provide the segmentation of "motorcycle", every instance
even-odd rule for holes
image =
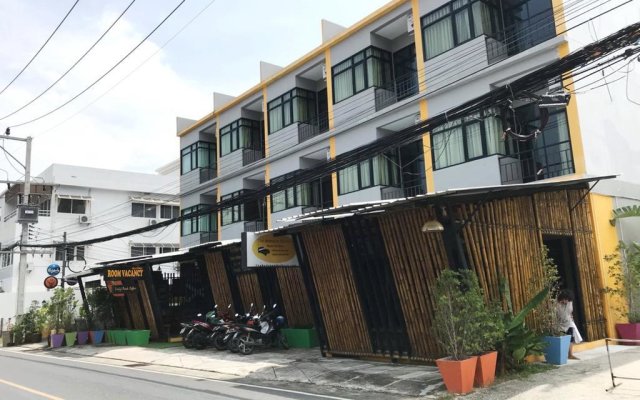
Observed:
[[[236,347],[237,342],[233,340],[242,327],[251,325],[254,323],[251,315],[254,305],[252,302],[248,312],[243,315],[235,314],[235,321],[226,324],[224,332],[218,335],[214,339],[214,346],[219,350],[228,350],[234,353],[238,352],[237,345]]]
[[[213,310],[209,312],[205,315],[204,320],[201,319],[202,315],[198,314],[199,319],[193,320],[190,324],[184,323],[180,324],[184,327],[179,331],[183,339],[183,344],[185,348],[195,348],[200,350],[205,348],[211,344],[209,337],[214,331],[214,327],[221,323],[217,313],[217,305],[215,305]]]
[[[255,347],[267,347],[278,346],[288,350],[289,347],[287,339],[281,330],[285,324],[285,318],[280,315],[276,315],[277,304],[274,304],[271,311],[265,314],[264,310],[261,316],[255,315],[253,326],[241,326],[231,342],[233,346],[237,347],[238,352],[243,355],[248,355],[252,353]]]
[[[198,313],[195,318],[190,321],[192,322],[185,323],[187,322],[179,323],[182,327],[179,333],[182,339],[182,343],[184,347],[189,349],[195,347],[192,339],[193,337],[193,331],[196,324],[203,321],[203,317],[202,313]]]

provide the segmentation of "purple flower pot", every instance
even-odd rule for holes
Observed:
[[[64,340],[65,335],[63,334],[52,334],[51,336],[50,334],[51,347],[54,348],[61,347]]]
[[[622,339],[640,340],[640,323],[617,323],[615,326],[619,337]],[[625,343],[623,342],[619,344],[628,345],[639,345],[634,343]]]
[[[78,345],[84,345],[88,343],[89,336],[89,332],[87,331],[78,331],[77,336]]]

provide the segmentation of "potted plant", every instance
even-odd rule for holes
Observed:
[[[100,344],[105,338],[105,329],[113,325],[113,299],[110,293],[103,286],[89,291],[87,294],[87,301],[90,314],[85,316],[90,322],[91,328],[89,332],[92,344]],[[84,307],[81,312],[86,314]]]
[[[74,314],[77,303],[72,288],[64,289],[60,287],[55,289],[50,301],[42,307],[46,307],[46,316],[47,324],[51,331],[50,339],[51,347],[60,347],[65,339],[65,329],[73,327],[73,322]],[[75,342],[75,331],[72,338]]]
[[[37,301],[33,301],[27,313],[23,314],[13,328],[14,341],[16,344],[29,343],[39,343],[42,339],[40,330],[39,305]]]
[[[544,245],[540,253],[541,265],[541,271],[532,280],[532,286],[535,290],[542,289],[547,289],[546,294],[540,304],[534,311],[538,323],[537,330],[547,345],[544,350],[545,362],[556,365],[562,365],[567,363],[571,342],[571,336],[562,331],[559,326],[557,297],[559,292],[559,279],[558,269],[553,259],[549,257],[547,248]]]
[[[614,311],[618,314],[619,319],[629,321],[626,323],[616,323],[616,330],[620,338],[640,340],[640,244],[636,243],[627,244],[621,241],[618,245],[616,253],[608,255],[604,257],[609,264],[609,274],[612,285],[605,288],[604,291],[618,300],[613,307]]]
[[[492,303],[487,306],[481,305],[477,311],[477,323],[475,326],[479,329],[475,334],[479,351],[478,358],[474,380],[474,385],[478,387],[486,387],[492,384],[495,379],[498,351],[497,353],[498,344],[504,339],[505,333],[505,325],[503,320],[502,311],[498,304]],[[473,279],[474,284],[477,285],[477,279],[474,274]]]
[[[438,278],[436,285],[435,300],[435,308],[433,326],[435,337],[444,350],[448,357],[437,359],[436,363],[441,374],[447,390],[452,393],[463,394],[470,392],[473,387],[477,358],[471,355],[478,353],[480,349],[475,335],[479,330],[476,310],[483,309],[484,301],[477,284],[473,284],[474,276],[472,272],[467,270],[459,272],[448,269],[443,271]]]

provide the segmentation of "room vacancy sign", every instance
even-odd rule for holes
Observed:
[[[299,265],[292,236],[290,235],[275,235],[272,233],[262,233],[244,232],[242,238],[242,246],[243,266],[250,268],[255,267],[274,267],[283,266],[294,267]]]

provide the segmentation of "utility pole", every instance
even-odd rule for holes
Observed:
[[[66,230],[63,234],[63,258],[62,273],[61,286],[64,290],[65,284],[65,274],[67,266],[67,245],[66,247],[67,239],[67,233]]]
[[[24,313],[25,282],[26,278],[27,260],[27,254],[25,249],[28,239],[28,228],[29,222],[22,222],[21,227],[20,256],[19,260],[18,275],[17,297],[16,306],[16,318]],[[25,139],[14,137],[9,137],[8,134],[2,137],[5,139],[22,141],[26,142],[26,155],[24,169],[25,169],[23,195],[23,205],[29,205],[30,185],[30,174],[31,152],[32,137],[28,137]]]

